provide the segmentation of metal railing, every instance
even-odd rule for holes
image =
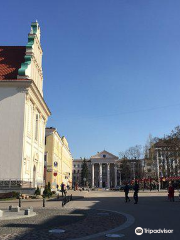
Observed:
[[[0,188],[13,188],[17,187],[22,188],[32,188],[36,185],[33,183],[33,179],[0,179]]]

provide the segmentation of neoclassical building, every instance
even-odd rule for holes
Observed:
[[[47,120],[50,115],[50,111],[43,97],[43,92],[42,51],[40,40],[40,28],[38,22],[33,22],[31,25],[31,30],[28,36],[28,42],[26,46],[0,46],[0,187],[11,186],[27,187],[32,188],[43,185],[44,163],[44,152],[45,146],[44,142],[45,136],[45,129]]]
[[[104,150],[103,152],[98,153],[90,158],[91,162],[91,168],[92,166],[91,173],[92,183],[92,187],[96,186],[100,188],[104,188],[106,187],[108,188],[117,186],[117,169],[118,157]]]
[[[45,149],[45,173],[44,173],[46,185],[49,181],[50,182],[52,190],[56,190],[58,185],[59,189],[62,182],[67,186],[67,185],[72,186],[72,157],[67,140],[64,136],[61,137],[58,132],[56,128],[50,127],[51,128],[46,128]]]
[[[120,175],[119,169],[118,171],[119,158],[111,153],[105,150],[101,152],[99,152],[93,156],[92,155],[90,159],[87,159],[87,163],[89,171],[89,177],[88,181],[90,186],[93,187],[106,188],[110,188],[115,187],[120,184],[120,178],[119,173]],[[82,159],[74,159],[73,162],[73,181],[74,185],[76,183],[80,184],[81,182],[81,175]]]

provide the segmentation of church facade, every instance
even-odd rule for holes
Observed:
[[[44,157],[45,143],[44,145],[46,123],[51,113],[47,105],[44,100],[43,93],[42,50],[40,40],[40,28],[38,22],[31,23],[31,30],[28,36],[28,42],[26,46],[0,46],[0,187],[11,186],[16,186],[32,188],[43,185],[44,163]]]

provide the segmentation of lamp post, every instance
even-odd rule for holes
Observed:
[[[84,184],[84,188],[85,186],[86,178],[83,178]]]
[[[156,148],[157,152],[157,169],[158,183],[158,191],[160,191],[160,178],[159,165],[159,159],[158,150],[161,150],[161,148]]]
[[[133,177],[135,181],[135,169],[134,164],[135,166],[136,162],[131,162],[133,166]]]
[[[120,186],[122,184],[121,175],[121,171],[119,171],[120,173]]]
[[[121,171],[119,169],[118,171],[120,179],[120,187],[122,183],[121,176]]]

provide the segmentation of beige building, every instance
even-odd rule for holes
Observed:
[[[87,159],[87,164],[89,171],[89,177],[88,181],[89,185],[93,188],[95,187],[104,188],[110,188],[115,187],[120,184],[120,174],[118,170],[118,165],[119,161],[118,157],[109,152],[105,150],[100,152],[99,152],[95,155],[90,157],[90,159]],[[73,162],[73,184],[77,184],[81,185],[81,172],[83,160],[81,159],[75,159]]]
[[[50,111],[47,106],[43,98],[43,84],[42,61],[42,54],[43,54],[40,41],[40,28],[38,22],[31,23],[31,30],[28,36],[28,42],[26,46],[4,46],[0,47],[0,129],[0,187],[15,186],[33,188],[37,186],[43,186],[44,162],[44,148],[45,128],[47,120],[50,115]]]
[[[68,143],[65,137],[60,137],[60,136],[55,128],[46,128],[45,149],[45,181],[47,185],[49,181],[50,182],[52,190],[56,190],[58,185],[60,189],[61,182],[62,183],[63,181],[66,186],[72,186],[72,156],[69,148]]]

